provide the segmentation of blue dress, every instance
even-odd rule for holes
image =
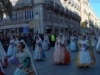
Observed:
[[[34,59],[37,60],[42,60],[46,58],[45,52],[42,46],[42,43],[40,41],[36,41],[36,44],[34,54]]]
[[[72,51],[76,51],[77,49],[77,47],[75,37],[71,37],[70,41],[71,39],[70,47],[71,52]]]

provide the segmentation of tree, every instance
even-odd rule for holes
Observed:
[[[8,0],[0,0],[0,18],[3,18],[3,13],[7,13],[11,19],[12,16],[12,12],[13,8],[11,2]]]

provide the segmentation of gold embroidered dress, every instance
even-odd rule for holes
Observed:
[[[77,66],[81,67],[82,66],[88,66],[93,65],[96,61],[94,55],[90,49],[89,47],[90,47],[89,41],[87,40],[81,40],[79,47],[80,45],[79,49],[80,48],[78,56],[76,62]]]

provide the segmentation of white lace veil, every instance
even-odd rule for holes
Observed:
[[[38,37],[40,42],[42,42],[42,40],[40,36],[38,34],[37,38]]]
[[[19,38],[15,37],[15,40],[18,41],[18,39]]]
[[[0,41],[0,61],[1,59],[3,64],[4,64],[4,60],[6,56],[6,53]]]
[[[35,73],[35,75],[39,75],[38,74],[34,65],[33,61],[32,56],[28,47],[24,40],[22,40],[18,42],[23,42],[25,45],[25,49],[24,50],[28,53],[31,58],[31,61],[32,67]]]

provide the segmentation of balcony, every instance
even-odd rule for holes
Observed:
[[[69,10],[67,9],[69,8],[66,8],[65,13],[65,15],[68,15]]]
[[[31,2],[26,2],[16,3],[16,6],[15,4],[14,9],[17,9],[27,7],[31,7],[33,4],[32,0]]]
[[[71,5],[71,0],[67,0],[69,5],[70,3]]]
[[[19,20],[13,21],[10,19],[6,20],[2,21],[1,20],[0,25],[5,25],[14,24],[25,23],[29,23],[27,22],[34,20],[32,19]]]
[[[71,0],[71,5],[74,6],[74,2],[75,1]]]
[[[74,8],[77,8],[77,4],[75,2],[74,4]]]
[[[53,8],[54,2],[50,0],[46,0],[45,3],[46,8],[48,9],[49,8]]]
[[[60,11],[59,9],[60,13],[60,14],[64,14],[65,10],[64,12],[64,7],[60,6]]]
[[[55,11],[59,11],[60,9],[60,5],[56,3],[54,3],[53,8]]]
[[[68,10],[68,15],[70,18],[71,14],[71,10]]]
[[[70,15],[73,19],[73,13],[74,12],[70,11]]]

